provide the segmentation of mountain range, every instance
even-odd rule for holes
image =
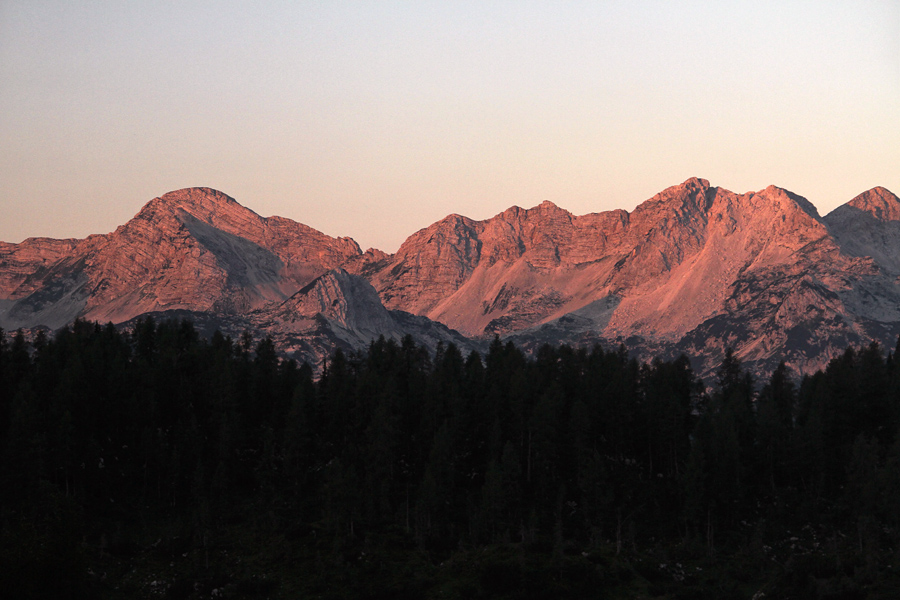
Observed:
[[[135,217],[109,234],[62,240],[32,237],[19,244],[0,243],[0,328],[59,328],[78,318],[126,324],[143,315],[190,317],[202,329],[272,337],[282,354],[319,365],[335,348],[358,349],[380,335],[399,340],[406,335],[429,347],[453,342],[464,350],[481,348],[496,335],[532,350],[545,343],[624,345],[643,359],[687,353],[702,374],[716,367],[728,346],[754,370],[764,372],[783,359],[797,374],[815,371],[848,346],[874,342],[893,348],[900,329],[900,198],[882,187],[870,189],[823,217],[807,199],[775,186],[739,195],[694,177],[657,194],[631,211],[617,210],[576,216],[548,201],[530,209],[511,208],[487,220],[477,221],[455,214],[411,235],[394,255],[371,249],[364,252],[352,238],[334,238],[283,217],[263,218],[225,194],[208,188],[184,188],[149,201]]]

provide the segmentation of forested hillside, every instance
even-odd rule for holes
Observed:
[[[279,359],[272,342],[199,336],[189,322],[140,320],[130,333],[84,321],[29,342],[21,333],[0,337],[0,586],[12,598],[254,597],[389,598],[749,598],[760,592],[776,598],[890,598],[900,594],[900,450],[900,365],[879,346],[848,350],[824,370],[797,382],[782,365],[765,381],[754,381],[729,351],[715,381],[705,388],[684,359],[639,364],[624,349],[544,347],[532,358],[496,339],[484,356],[441,345],[433,355],[407,338],[402,344],[380,339],[359,355],[334,354],[318,381],[309,366]]]

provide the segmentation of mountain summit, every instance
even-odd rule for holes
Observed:
[[[711,185],[707,180],[693,178],[659,193],[629,212],[619,210],[576,216],[548,201],[529,209],[513,207],[483,222],[453,214],[410,236],[393,256],[371,249],[364,254],[352,239],[331,237],[287,218],[259,216],[224,193],[204,187],[174,191],[149,201],[134,218],[112,233],[75,240],[30,239],[20,244],[0,244],[0,327],[60,327],[77,317],[121,323],[142,314],[178,310],[230,318],[277,337],[281,331],[297,346],[304,333],[319,335],[317,357],[331,344],[358,347],[379,333],[396,338],[415,329],[433,342],[457,339],[444,325],[473,338],[507,337],[529,347],[542,343],[625,343],[646,355],[686,352],[701,357],[709,369],[730,345],[742,359],[762,365],[783,357],[801,373],[819,367],[846,344],[876,341],[892,345],[900,327],[900,199],[884,188],[872,188],[823,218],[807,199],[775,186],[740,195]]]
[[[52,256],[51,260],[32,261],[18,268],[18,274],[0,294],[7,306],[0,316],[0,324],[10,327],[61,326],[78,316],[103,321],[121,322],[147,312],[182,309],[231,313],[248,311],[274,301],[283,301],[316,277],[361,253],[357,244],[348,238],[332,238],[299,223],[276,217],[264,219],[221,192],[206,188],[191,188],[172,192],[148,202],[131,221],[107,235],[93,235],[78,242],[45,244],[41,254]],[[27,243],[2,247],[4,261],[20,262],[36,245]]]
[[[900,199],[890,191],[882,187],[876,187],[859,195],[843,206],[838,208],[833,212],[838,214],[851,209],[859,210],[870,214],[879,220],[884,221],[900,221]]]

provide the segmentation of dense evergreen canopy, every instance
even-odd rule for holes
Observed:
[[[624,349],[543,347],[532,357],[496,339],[485,353],[465,356],[452,344],[431,354],[411,341],[378,340],[357,356],[336,352],[317,380],[309,366],[279,359],[271,340],[200,338],[189,322],[142,320],[128,333],[81,320],[50,338],[0,334],[0,585],[15,597],[206,597],[215,596],[422,597],[749,597],[758,590],[776,597],[894,597],[900,590],[894,546],[900,548],[900,367],[878,346],[848,350],[822,371],[797,383],[783,364],[765,381],[756,383],[730,351],[707,390],[692,372],[688,358],[639,364]]]

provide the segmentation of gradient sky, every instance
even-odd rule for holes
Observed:
[[[212,186],[264,216],[280,215],[391,253],[405,237],[452,212],[485,219],[515,204],[528,208],[548,199],[576,214],[633,207],[665,188],[696,175],[738,193],[775,184],[809,198],[823,214],[877,184],[900,194],[900,2],[894,0],[706,2],[652,1],[534,2],[259,2],[0,0],[0,240],[16,243],[29,236],[78,237],[112,231],[154,197],[185,186]]]

